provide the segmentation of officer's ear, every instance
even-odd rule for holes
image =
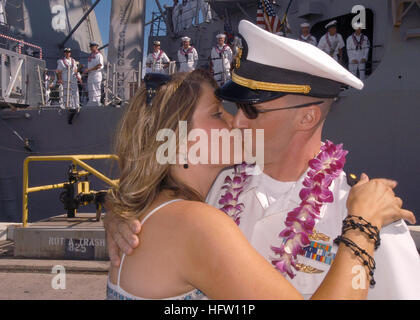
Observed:
[[[299,126],[301,130],[310,130],[317,126],[320,122],[322,118],[322,112],[318,105],[314,105],[304,108],[303,107],[300,111],[299,118]]]

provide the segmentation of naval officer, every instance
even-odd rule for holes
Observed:
[[[343,84],[359,90],[363,89],[363,83],[331,57],[314,46],[274,35],[247,21],[240,21],[239,32],[244,43],[242,52],[235,63],[235,69],[232,73],[232,80],[215,92],[220,99],[235,102],[239,109],[231,124],[238,129],[264,129],[265,153],[263,173],[258,175],[250,175],[246,179],[240,165],[222,172],[214,183],[206,201],[210,204],[227,211],[228,215],[233,217],[246,237],[259,253],[286,273],[287,278],[305,298],[309,298],[317,289],[329,270],[338,248],[334,241],[342,232],[342,220],[348,216],[346,205],[350,189],[349,180],[341,169],[335,172],[326,183],[325,176],[316,174],[324,160],[329,162],[337,151],[341,164],[334,162],[338,167],[342,167],[344,159],[339,147],[328,141],[321,142],[322,130],[326,118]],[[375,253],[376,269],[365,273],[355,269],[355,287],[359,282],[357,276],[375,277],[376,283],[371,282],[372,286],[368,293],[368,299],[420,299],[420,261],[414,242],[404,221],[400,220],[381,229],[381,243]],[[139,220],[133,220],[127,223],[116,220],[106,224],[111,237],[120,240],[120,249],[128,253],[127,246],[136,246],[123,240],[131,238],[133,229],[139,230]],[[310,244],[300,248],[300,239],[293,251],[279,249],[295,236],[308,237]],[[319,191],[326,197],[317,205],[308,207],[308,185]],[[237,188],[235,202],[225,209],[226,203],[229,199],[226,192],[234,190],[233,177]],[[279,264],[279,253],[290,257],[292,252],[296,253],[296,257]],[[313,221],[305,216],[304,211],[314,209],[317,218]],[[310,233],[303,228],[308,225],[312,228]],[[115,246],[115,242],[109,242],[110,246]]]
[[[146,73],[165,73],[165,72],[164,68],[168,68],[170,60],[169,59],[165,52],[161,49],[161,45],[160,41],[154,41],[154,46],[153,53],[151,53],[147,56],[146,65]]]
[[[319,48],[341,63],[343,58],[343,49],[345,46],[344,41],[341,34],[337,33],[337,22],[338,21],[334,20],[325,25],[325,27],[327,30],[326,34],[321,38],[318,44],[318,48]]]
[[[225,43],[226,35],[224,34],[219,34],[216,36],[217,40],[217,44],[212,48],[211,53],[211,67],[214,78],[220,86],[224,84],[229,80],[231,76],[230,72],[233,54],[230,46]]]
[[[71,56],[71,48],[64,48],[64,58],[57,60],[57,75],[58,79],[57,83],[62,85],[62,89],[60,93],[63,97],[62,99],[64,107],[72,109],[77,109],[80,107],[79,102],[79,94],[77,82],[81,82],[81,79],[78,73],[77,68],[76,62]]]
[[[83,72],[88,74],[88,91],[89,99],[88,106],[97,106],[101,104],[101,96],[102,70],[104,67],[104,59],[102,53],[98,50],[99,44],[96,42],[91,42],[90,45],[91,54],[88,58],[88,68]]]
[[[316,38],[312,35],[311,35],[309,31],[310,27],[310,24],[306,22],[305,22],[300,25],[301,29],[301,34],[298,40],[308,43],[313,44],[311,45],[317,46],[317,42]]]
[[[178,51],[178,60],[180,65],[179,70],[179,72],[189,72],[195,70],[197,66],[198,60],[198,54],[196,50],[193,46],[190,45],[190,38],[186,36],[182,37],[182,46]]]
[[[366,62],[368,58],[370,47],[370,42],[367,36],[363,34],[361,28],[358,28],[352,35],[348,37],[346,42],[347,46],[347,52],[349,60],[349,71],[353,73],[356,77],[359,72],[359,78],[364,81],[365,77]]]

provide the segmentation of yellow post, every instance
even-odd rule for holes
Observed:
[[[28,223],[28,193],[42,191],[60,188],[64,187],[65,183],[47,185],[29,188],[29,163],[33,161],[72,161],[73,165],[78,165],[86,170],[79,173],[81,177],[91,173],[109,185],[113,187],[117,186],[118,180],[113,180],[107,177],[81,160],[111,159],[114,160],[118,160],[117,155],[65,155],[63,156],[35,156],[29,157],[24,160],[23,171],[23,204],[22,221],[23,227],[26,227]]]
[[[29,158],[24,159],[23,178],[23,213],[22,222],[24,229],[27,225],[28,221],[28,173],[28,168]]]

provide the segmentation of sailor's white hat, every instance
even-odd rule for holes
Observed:
[[[331,21],[327,24],[325,25],[325,29],[327,29],[331,27],[333,27],[337,25],[337,21],[336,20],[332,20],[334,21]]]
[[[99,46],[99,43],[95,41],[91,41],[90,43],[90,47],[95,46]]]
[[[301,23],[300,27],[302,28],[306,27],[310,27],[310,24],[307,22],[303,22],[305,23]]]
[[[185,41],[190,41],[191,39],[189,37],[185,36],[183,37],[182,38],[183,43]]]
[[[226,35],[222,33],[218,34],[216,36],[217,39],[222,38],[226,38]]]
[[[348,85],[360,90],[364,86],[363,82],[347,70],[325,52],[310,44],[292,39],[278,36],[265,30],[246,20],[242,20],[239,25],[239,32],[242,38],[243,48],[235,64],[235,68],[232,73],[232,80],[216,91],[216,95],[221,99],[234,102],[255,103],[273,100],[288,94],[294,94],[322,98],[332,98],[337,97],[341,90],[342,85]]]
[[[152,43],[156,46],[160,46],[161,45],[160,41],[155,41]]]

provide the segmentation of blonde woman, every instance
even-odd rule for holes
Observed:
[[[120,185],[107,197],[107,209],[126,219],[138,218],[141,222],[142,229],[139,235],[139,245],[130,256],[122,255],[120,267],[110,267],[107,297],[112,299],[302,299],[297,290],[250,245],[233,220],[225,214],[203,202],[215,178],[226,165],[161,164],[155,159],[162,142],[156,137],[161,129],[171,129],[178,137],[180,121],[187,121],[189,130],[202,129],[210,135],[210,129],[231,129],[232,116],[225,112],[220,102],[213,93],[216,85],[210,74],[197,70],[187,74],[176,74],[170,80],[160,75],[153,81],[153,74],[131,102],[121,122],[116,143],[116,151],[120,159]],[[379,228],[401,217],[413,219],[411,212],[401,209],[401,200],[395,197],[392,191],[396,184],[387,180],[371,180],[365,177],[351,191],[348,200],[349,211],[362,217]],[[367,290],[352,289],[352,266],[363,263],[354,257],[354,252],[341,243],[334,263],[325,279],[312,298],[339,298],[366,299]],[[373,257],[375,244],[359,230],[351,230],[345,235]],[[182,151],[177,149],[182,158]]]

